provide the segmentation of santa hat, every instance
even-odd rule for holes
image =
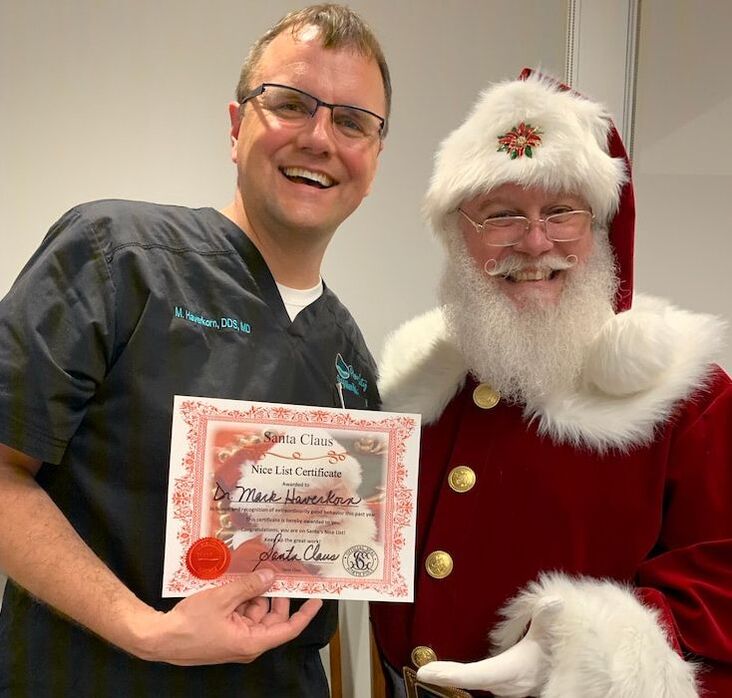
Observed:
[[[519,79],[495,84],[484,91],[466,120],[442,142],[436,154],[434,171],[425,201],[425,211],[435,231],[444,237],[456,229],[456,210],[462,201],[510,182],[525,186],[540,186],[548,190],[579,193],[586,199],[600,225],[608,228],[612,247],[616,257],[620,285],[615,304],[618,311],[628,309],[631,303],[634,218],[634,200],[628,158],[620,137],[605,108],[551,79],[526,69]]]

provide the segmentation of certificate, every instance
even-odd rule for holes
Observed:
[[[410,602],[413,597],[416,496],[420,423],[419,415],[339,409],[182,396],[175,396],[172,428],[163,586],[163,597],[179,597],[232,580],[266,566],[276,571],[275,581],[266,595]]]

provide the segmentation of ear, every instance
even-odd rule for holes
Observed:
[[[231,136],[233,139],[237,139],[241,122],[240,105],[237,101],[231,101],[228,105],[229,116],[231,125]]]
[[[236,150],[241,122],[240,106],[238,102],[232,101],[228,104],[229,117],[231,126],[230,134],[232,149],[231,157],[233,162],[236,162]]]

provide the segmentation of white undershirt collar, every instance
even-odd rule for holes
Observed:
[[[321,278],[317,285],[309,289],[295,289],[275,282],[291,321],[293,321],[299,312],[319,298],[323,292],[323,283]]]

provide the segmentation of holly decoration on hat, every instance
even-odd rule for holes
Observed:
[[[499,148],[496,150],[508,153],[512,160],[525,155],[529,158],[533,158],[533,147],[537,146],[541,144],[541,140],[542,131],[525,122],[521,122],[519,125],[514,127],[506,133],[498,137]]]

